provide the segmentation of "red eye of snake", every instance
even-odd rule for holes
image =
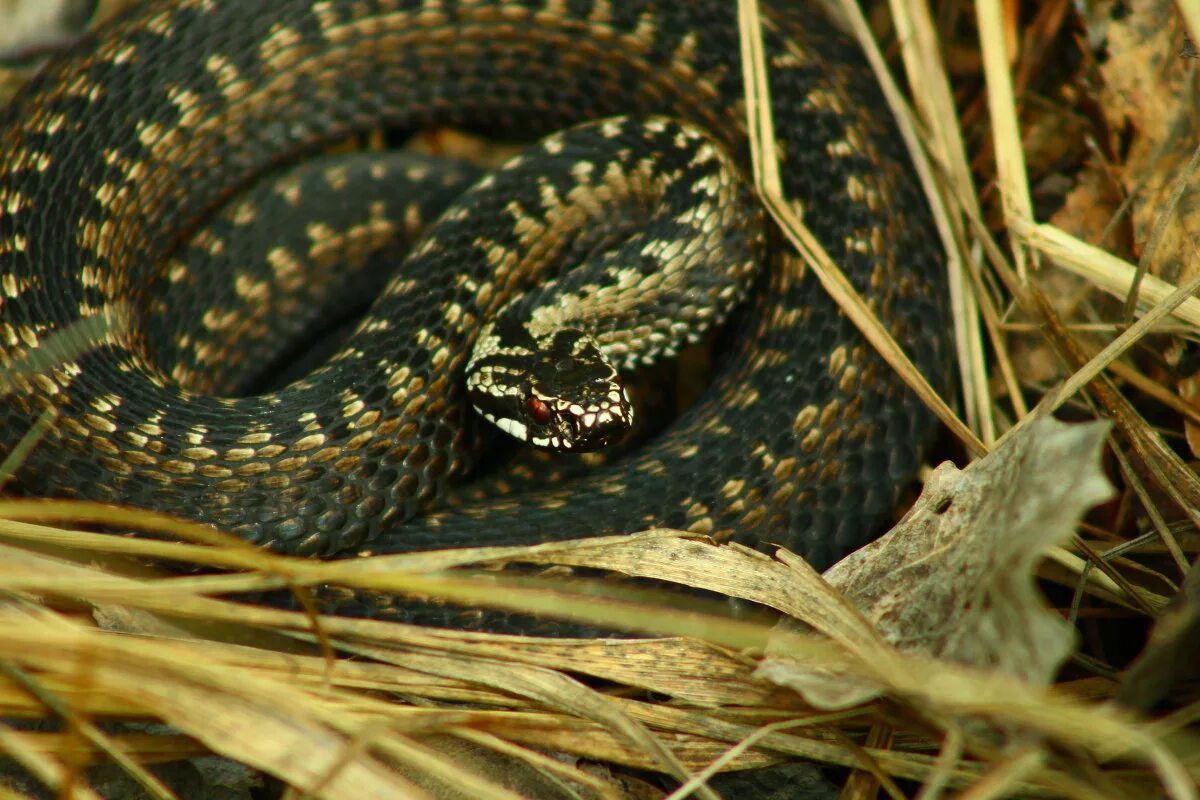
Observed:
[[[551,410],[548,404],[536,397],[532,396],[527,400],[527,405],[529,412],[534,420],[540,424],[547,424],[552,418]]]

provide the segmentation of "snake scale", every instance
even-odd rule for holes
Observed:
[[[448,125],[526,139],[617,115],[658,115],[695,126],[750,172],[735,5],[728,0],[181,0],[141,7],[51,63],[8,108],[0,132],[0,350],[8,385],[0,416],[0,451],[8,454],[48,410],[51,422],[16,474],[24,492],[122,503],[180,513],[283,551],[310,556],[536,542],[671,526],[752,545],[783,544],[822,567],[875,536],[914,474],[934,419],[858,333],[789,248],[774,240],[751,295],[728,323],[712,383],[684,413],[633,453],[577,478],[513,495],[497,489],[473,501],[439,509],[437,500],[473,468],[480,424],[467,404],[463,370],[483,321],[523,284],[504,270],[527,261],[523,249],[561,235],[552,223],[561,192],[539,192],[537,182],[509,187],[488,230],[474,223],[465,205],[421,247],[451,287],[432,295],[400,273],[332,361],[287,388],[252,397],[226,397],[197,391],[160,366],[162,347],[203,364],[204,348],[178,340],[157,344],[145,333],[154,295],[181,244],[258,176],[364,129],[415,131]],[[764,3],[765,48],[785,192],[870,306],[936,387],[947,388],[951,372],[943,271],[937,236],[886,106],[858,49],[807,3]],[[22,367],[95,316],[108,326],[91,348],[32,375]],[[297,264],[281,258],[270,276],[239,271],[224,294],[251,302],[259,284],[283,285]],[[243,330],[201,310],[192,327],[228,344]],[[416,325],[401,337],[389,322],[396,315]],[[247,220],[249,236],[269,236]]]

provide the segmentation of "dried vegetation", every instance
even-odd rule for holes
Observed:
[[[173,795],[145,766],[214,752],[281,779],[294,797],[649,797],[650,785],[605,763],[675,774],[697,796],[714,796],[701,781],[716,770],[757,766],[797,757],[843,768],[841,797],[1027,796],[1196,798],[1200,772],[1200,487],[1195,468],[1200,439],[1195,332],[1200,325],[1195,52],[1200,14],[1193,2],[891,0],[863,19],[851,1],[840,4],[847,26],[866,42],[934,202],[951,263],[963,401],[947,403],[927,388],[805,231],[776,198],[768,202],[824,283],[946,422],[944,452],[958,463],[932,469],[924,494],[893,534],[820,577],[786,552],[773,558],[663,530],[613,540],[413,555],[328,564],[276,557],[164,518],[61,503],[0,502],[0,748],[58,796],[94,797],[106,784],[86,765],[108,761],[155,798]],[[563,641],[445,631],[252,607],[223,598],[232,593],[330,582],[550,614],[664,635],[662,639]],[[564,567],[588,566],[711,589],[778,609],[790,622],[776,626],[730,618],[718,608],[680,610],[605,583],[514,577],[488,568],[511,560]],[[113,537],[68,529],[83,521],[171,532],[188,544]],[[760,183],[772,197],[769,122],[751,102]],[[206,784],[182,796],[207,796],[215,782],[245,792],[256,778],[193,761]],[[228,574],[175,577],[146,569],[146,557],[232,569]],[[753,4],[743,3],[747,53],[755,50]],[[62,724],[40,731],[17,723],[45,717]],[[750,98],[766,90],[748,77]]]

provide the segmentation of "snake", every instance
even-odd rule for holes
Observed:
[[[915,476],[937,421],[842,312],[801,258],[765,220],[753,190],[737,13],[729,0],[177,0],[141,4],[50,61],[0,116],[0,448],[23,495],[73,497],[165,511],[234,532],[257,545],[300,556],[331,557],[574,539],[669,527],[758,548],[787,547],[820,569],[878,536]],[[945,270],[936,229],[892,116],[860,49],[812,2],[762,1],[762,35],[783,194],[887,330],[936,389],[949,392],[953,376]],[[709,383],[682,413],[626,452],[559,476],[480,472],[488,442],[502,435],[565,451],[601,448],[623,435],[634,413],[620,373],[707,336],[717,352]],[[412,135],[449,126],[532,144],[495,172],[438,183],[423,165],[388,166],[373,152],[326,165],[329,148],[370,130]],[[378,296],[323,363],[274,387],[245,391],[279,342],[321,317],[381,245],[412,250],[378,286]],[[736,789],[744,797],[796,792],[798,777],[787,765]],[[364,212],[340,219],[341,196]],[[416,194],[411,204],[375,190]]]
[[[726,0],[343,0],[178,0],[139,5],[51,61],[7,107],[0,125],[0,265],[0,453],[12,455],[39,420],[49,420],[14,472],[19,491],[163,510],[228,530],[259,546],[310,557],[542,542],[671,527],[757,547],[787,546],[820,569],[877,536],[915,475],[937,421],[830,298],[802,259],[756,211],[735,4]],[[160,302],[164,285],[188,285],[198,267],[180,266],[177,253],[187,245],[216,256],[228,243],[208,225],[257,181],[363,131],[421,132],[450,126],[534,144],[444,210],[329,360],[281,388],[245,396],[206,390],[204,368],[232,351],[279,301],[297,301],[322,272],[268,238],[286,235],[244,203],[227,225],[262,245],[267,258],[233,266],[165,315]],[[947,390],[952,376],[945,270],[935,226],[886,102],[858,47],[813,3],[763,2],[762,30],[783,193],[878,318],[936,389]],[[621,434],[631,413],[615,367],[671,355],[709,322],[719,333],[713,378],[689,407],[632,452],[560,481],[525,481],[518,493],[502,476],[464,503],[442,502],[477,470],[490,426],[560,449],[601,447]],[[308,224],[306,254],[345,242],[332,227]],[[538,266],[542,257],[582,256],[581,276]],[[570,378],[586,399],[549,389],[544,370]],[[728,264],[745,291],[708,277],[713,262]],[[673,192],[692,205],[682,212],[666,200]],[[533,368],[514,363],[539,347]]]

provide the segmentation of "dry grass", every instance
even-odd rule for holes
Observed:
[[[1044,576],[1084,635],[1082,647],[1055,687],[1042,687],[884,647],[859,627],[862,619],[804,567],[663,532],[597,542],[421,554],[327,564],[275,556],[162,516],[65,503],[0,501],[0,588],[7,600],[0,614],[0,747],[60,796],[91,797],[81,769],[96,760],[116,761],[155,798],[173,794],[141,766],[215,751],[283,779],[294,797],[415,797],[436,783],[469,797],[508,798],[558,785],[579,796],[620,796],[605,772],[544,754],[553,751],[689,777],[801,756],[850,769],[843,796],[943,796],[1196,797],[1200,768],[1195,687],[1184,681],[1150,702],[1129,681],[1163,681],[1150,667],[1179,643],[1154,639],[1131,670],[1121,671],[1139,651],[1120,640],[1151,625],[1183,585],[1196,586],[1200,482],[1158,425],[1175,432],[1197,414],[1172,386],[1133,358],[1170,321],[1190,335],[1200,318],[1197,277],[1174,284],[1128,259],[1128,253],[1095,245],[1035,217],[1022,117],[1021,54],[1036,48],[1042,16],[1022,27],[1001,0],[942,1],[939,20],[961,13],[978,25],[978,64],[949,75],[941,55],[970,40],[940,29],[922,0],[893,0],[889,12],[896,43],[884,59],[854,3],[844,3],[848,24],[864,42],[908,142],[949,254],[964,402],[948,404],[927,385],[772,187],[769,125],[759,83],[748,77],[757,175],[772,211],[833,295],[946,423],[962,452],[977,457],[1033,418],[1066,408],[1074,418],[1110,418],[1112,472],[1123,493],[1110,512],[1090,517],[1073,543],[1046,560]],[[555,641],[427,629],[254,607],[222,598],[230,593],[310,586],[333,583],[562,616],[669,636],[641,641]],[[534,564],[607,567],[754,599],[811,623],[819,634],[782,634],[767,625],[726,618],[718,608],[680,611],[654,599],[572,581],[520,579],[485,569],[515,558]],[[768,643],[803,665],[832,669],[883,687],[881,697],[846,710],[822,712],[754,672]],[[1132,324],[1106,310],[1066,320],[1035,275],[1069,269],[1102,293],[1133,296],[1140,311]],[[1031,331],[1062,370],[1049,384],[1013,346]],[[167,532],[186,543],[104,536],[71,529],[77,521]],[[180,577],[150,573],[143,565],[148,558],[220,567],[230,574]],[[469,764],[448,740],[511,756],[508,766]],[[100,720],[165,721],[176,733],[112,732]],[[1000,750],[971,720],[1024,733],[1021,747]],[[12,721],[46,716],[65,722],[61,733],[30,732]],[[1176,601],[1176,618],[1194,626],[1198,591]],[[745,47],[755,50],[752,3],[743,3]],[[886,72],[888,64],[901,64],[912,93],[906,96]],[[608,688],[596,691],[574,676],[596,677]],[[688,784],[700,796],[714,796],[698,781]]]

